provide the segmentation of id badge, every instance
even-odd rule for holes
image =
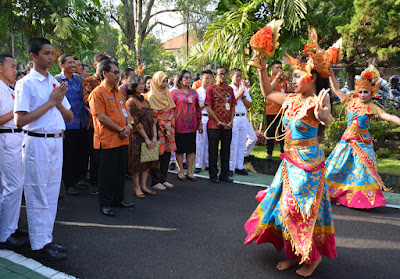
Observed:
[[[190,105],[193,101],[191,96],[189,97],[188,98],[188,102]]]
[[[231,104],[227,103],[225,105],[226,110],[229,111],[230,109],[230,105]]]
[[[281,93],[285,93],[285,91],[282,87],[281,92]]]
[[[122,108],[123,115],[126,117],[128,117],[127,110],[126,112],[125,108]]]

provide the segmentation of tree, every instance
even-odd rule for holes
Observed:
[[[172,28],[185,24],[192,24],[196,23],[191,19],[189,21],[189,16],[190,12],[195,12],[195,14],[201,14],[202,9],[197,8],[199,7],[203,7],[213,1],[198,0],[186,0],[188,1],[176,0],[172,1],[152,0],[145,1],[141,0],[121,0],[120,5],[116,7],[111,4],[108,8],[108,13],[111,19],[115,21],[118,24],[126,38],[126,43],[130,51],[134,52],[137,58],[137,63],[142,65],[143,61],[142,45],[145,39],[148,36],[155,26],[160,25]],[[166,13],[180,13],[186,15],[181,22],[174,25],[171,25],[158,19],[158,16]],[[157,5],[158,9],[154,10]]]
[[[347,56],[355,57],[365,65],[369,63],[376,63],[377,60],[381,61],[381,64],[388,66],[400,66],[400,36],[398,30],[400,23],[400,0],[354,0],[354,6],[355,10],[350,22],[343,26],[336,28],[343,37]]]
[[[252,35],[260,28],[273,19],[284,18],[284,25],[292,31],[297,30],[306,13],[305,1],[265,1],[257,0],[245,2],[235,1],[224,1],[223,6],[220,2],[219,8],[222,10],[229,9],[220,16],[208,25],[202,42],[193,48],[193,54],[187,63],[203,63],[212,62],[227,66],[229,68],[238,67],[244,69],[247,67],[247,62],[251,56],[249,42]]]

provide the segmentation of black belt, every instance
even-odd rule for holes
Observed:
[[[62,135],[62,133],[56,133],[52,134],[48,133],[38,133],[27,131],[26,134],[30,136],[36,137],[40,137],[47,138],[45,137],[54,138],[60,138]]]
[[[239,114],[235,114],[235,116],[245,116],[247,114],[245,113],[241,113]]]
[[[208,114],[201,114],[204,116],[208,116]]]
[[[17,133],[22,132],[22,129],[18,128],[13,129],[9,128],[11,129],[0,129],[0,133]]]

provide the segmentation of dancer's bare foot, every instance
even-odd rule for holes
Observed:
[[[297,274],[304,277],[308,277],[311,276],[317,267],[321,262],[322,261],[322,257],[320,257],[312,263],[310,264],[303,264],[303,266],[297,270],[296,271]]]
[[[287,269],[298,263],[299,263],[299,259],[294,257],[292,258],[288,258],[287,260],[279,262],[276,267],[278,270],[282,271]]]

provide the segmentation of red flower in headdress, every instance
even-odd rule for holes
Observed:
[[[311,51],[314,47],[314,45],[312,41],[309,41],[304,47],[303,53],[304,52],[306,54],[308,54],[310,50]]]
[[[372,75],[371,72],[366,72],[363,77],[363,78],[368,79],[372,79]]]

